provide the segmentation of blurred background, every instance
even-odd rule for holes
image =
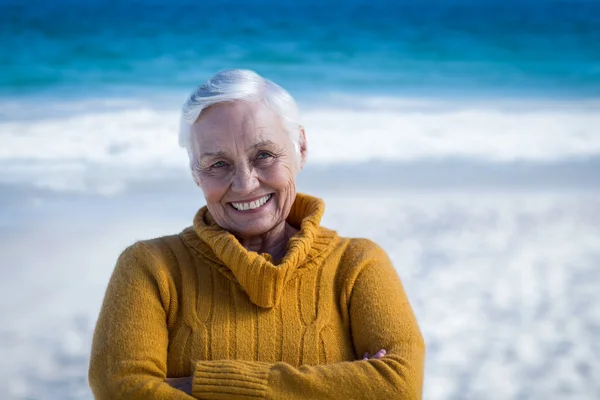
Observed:
[[[178,110],[188,93],[220,69],[250,68],[288,89],[300,105],[309,145],[309,163],[299,177],[299,190],[325,198],[327,207],[323,223],[343,235],[369,237],[387,249],[404,283],[428,345],[424,399],[599,399],[600,387],[600,2],[591,0],[440,0],[434,1],[324,0],[145,0],[0,0],[0,377],[0,399],[92,399],[86,380],[91,337],[104,291],[118,254],[133,241],[182,231],[205,201],[188,174],[186,152],[177,146]]]

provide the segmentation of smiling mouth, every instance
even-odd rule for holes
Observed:
[[[240,211],[247,211],[254,210],[260,208],[266,204],[273,196],[273,194],[269,194],[251,202],[233,202],[229,203],[235,210]]]

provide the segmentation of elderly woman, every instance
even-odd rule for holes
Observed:
[[[307,140],[293,99],[284,89],[248,70],[232,70],[219,73],[192,93],[183,108],[180,142],[188,151],[192,175],[204,195],[207,205],[199,209],[190,226],[178,234],[135,243],[121,254],[111,277],[94,334],[89,379],[96,400],[137,399],[420,399],[423,381],[424,343],[403,286],[385,252],[368,239],[343,238],[319,224],[325,208],[322,200],[296,192],[295,179],[307,158]]]

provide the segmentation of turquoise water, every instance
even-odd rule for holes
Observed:
[[[0,95],[4,97],[47,93],[69,96],[115,95],[133,96],[148,90],[154,93],[188,90],[218,70],[237,67],[254,69],[278,82],[300,96],[333,92],[466,96],[482,94],[557,97],[597,97],[600,93],[600,2],[594,1],[434,1],[424,2],[392,1],[228,1],[154,0],[90,1],[58,0],[50,2],[2,0],[0,4],[0,66]]]

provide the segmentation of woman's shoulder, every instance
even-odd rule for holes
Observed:
[[[189,249],[184,245],[180,234],[173,234],[136,241],[125,248],[118,257],[117,268],[122,265],[131,270],[137,269],[156,274],[162,274],[166,273],[170,275],[177,266],[180,259],[190,258],[187,254]]]
[[[387,253],[381,246],[371,239],[362,237],[344,237],[340,236],[339,239],[343,243],[345,248],[344,255],[351,258],[368,259],[380,257],[387,257]]]
[[[371,239],[360,237],[339,237],[339,241],[341,246],[341,254],[338,266],[352,275],[358,274],[363,270],[370,265],[375,265],[375,269],[391,265],[391,262],[386,251],[377,243]]]
[[[171,234],[142,240],[138,240],[131,244],[123,250],[123,254],[128,253],[137,254],[138,256],[151,257],[160,260],[166,258],[179,252],[185,248],[182,244],[181,234]]]

